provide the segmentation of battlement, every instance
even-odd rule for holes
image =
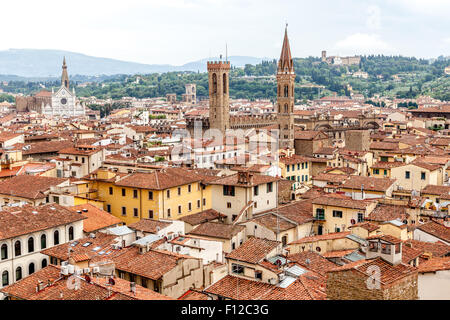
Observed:
[[[208,70],[213,69],[230,69],[231,63],[230,65],[230,61],[208,61],[207,64],[207,68]]]

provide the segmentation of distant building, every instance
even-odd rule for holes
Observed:
[[[450,66],[447,66],[444,70],[444,72],[446,75],[450,75]]]
[[[321,59],[322,61],[332,65],[347,65],[345,66],[352,65],[359,65],[361,60],[360,56],[345,57],[335,56],[326,56],[326,51],[322,51]]]
[[[56,92],[51,92],[44,90],[41,91],[35,95],[30,97],[16,97],[16,108],[18,112],[27,112],[34,111],[49,116],[85,116],[85,107],[76,99],[75,90],[69,91],[69,80],[65,58],[64,57],[62,69],[61,86]]]
[[[192,103],[190,104],[196,103],[196,84],[186,84],[185,87],[185,94],[182,95],[182,100],[187,103]]]

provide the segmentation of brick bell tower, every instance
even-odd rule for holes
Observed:
[[[66,61],[64,56],[62,70],[61,85],[64,86],[68,89],[69,89],[69,79],[68,75]]]
[[[277,105],[278,113],[277,115],[279,131],[279,149],[294,149],[294,103],[295,99],[294,95],[295,75],[293,61],[291,54],[287,32],[287,24],[286,26],[284,39],[280,58],[278,62],[277,79]]]
[[[229,81],[230,61],[211,61],[207,63],[207,68],[209,76],[209,116],[210,128],[219,129],[223,134],[228,129],[230,129],[229,102]]]

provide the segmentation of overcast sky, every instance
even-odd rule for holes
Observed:
[[[278,58],[281,48],[284,26],[287,20],[292,53],[295,57],[320,56],[321,50],[327,50],[328,55],[345,55],[379,53],[423,57],[427,58],[450,54],[450,0],[271,0],[83,0],[71,1],[49,0],[7,0],[0,3],[1,20],[0,51],[12,48],[57,49],[72,51],[97,56],[151,64],[170,64],[179,65],[206,57],[215,56],[225,52],[225,43],[228,43],[228,54]]]

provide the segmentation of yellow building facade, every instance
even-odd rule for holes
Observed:
[[[127,185],[125,179],[116,181],[116,174],[108,171],[103,172],[99,171],[96,179],[92,181],[93,189],[97,190],[97,199],[103,202],[103,209],[117,217],[127,224],[134,223],[144,218],[157,219],[155,220],[164,219],[176,220],[182,217],[200,212],[211,208],[211,187],[207,185],[202,184],[200,180],[194,181],[176,183],[177,177],[173,177],[172,186],[165,188],[159,188],[138,187],[134,185]],[[152,179],[151,175],[156,173],[139,173],[139,175],[147,175],[148,180]]]

